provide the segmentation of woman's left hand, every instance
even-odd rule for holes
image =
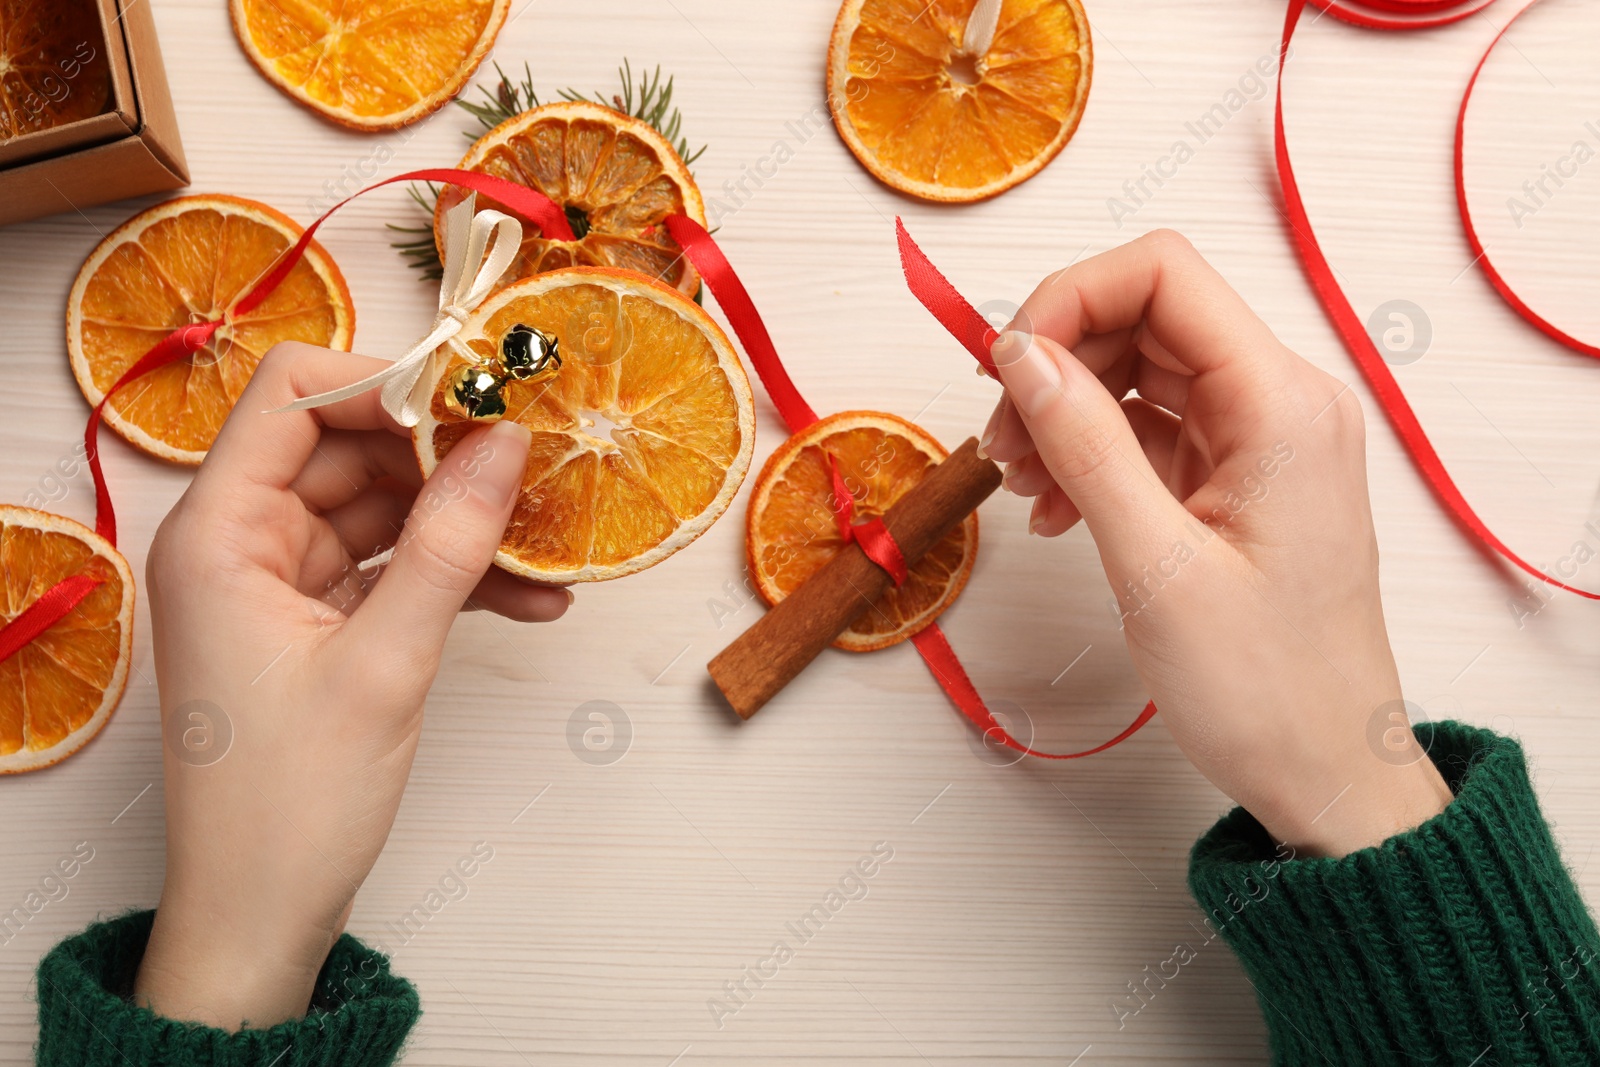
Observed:
[[[267,1027],[305,1013],[316,977],[390,831],[416,750],[424,706],[451,623],[465,604],[522,621],[553,621],[572,601],[565,589],[531,585],[490,567],[522,481],[530,435],[514,422],[498,423],[465,436],[423,485],[408,434],[382,410],[375,391],[310,412],[273,413],[294,399],[353,383],[385,365],[376,359],[287,343],[268,352],[185,495],[163,523],[152,546],[147,571],[163,722],[167,845],[166,882],[134,995],[159,1015],[233,1029]],[[364,571],[359,564],[393,546],[387,566]]]

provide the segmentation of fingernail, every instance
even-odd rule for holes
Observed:
[[[1047,496],[1041,496],[1035,502],[1031,511],[1028,531],[1030,535],[1037,535],[1040,527],[1047,521],[1048,513]]]
[[[1018,331],[1009,331],[1000,337],[992,351],[1008,393],[1025,415],[1038,414],[1061,390],[1061,374],[1053,359],[1031,335]]]
[[[1134,345],[1145,355],[1151,357],[1163,357],[1169,362],[1175,362],[1175,359],[1167,348],[1151,333],[1147,324],[1141,323],[1134,336]]]
[[[575,602],[575,593],[569,588],[563,590],[566,594],[568,606],[571,607]]]
[[[989,459],[987,449],[993,442],[996,436],[1003,411],[1003,404],[996,406],[983,431],[976,451],[978,456],[983,459]]]
[[[1016,468],[1016,464],[1008,464],[1003,471],[1001,487],[1008,491],[1015,492],[1012,486],[1012,479]]]
[[[471,445],[462,467],[467,483],[480,498],[497,506],[504,505],[521,487],[525,472],[528,447],[531,442],[531,434],[527,428],[511,420],[502,420],[494,423],[484,435]]]

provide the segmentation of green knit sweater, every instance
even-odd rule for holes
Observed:
[[[154,911],[142,911],[97,924],[55,946],[41,961],[38,971],[40,1034],[35,1062],[42,1067],[379,1067],[393,1063],[420,1010],[416,989],[405,979],[390,973],[387,958],[348,935],[340,936],[319,976],[307,1016],[264,1030],[229,1031],[166,1019],[132,1003],[129,994],[151,930]]]
[[[1336,860],[1287,858],[1252,817],[1236,808],[1198,842],[1191,855],[1190,884],[1210,923],[1238,954],[1265,1012],[1275,1062],[1287,1065],[1600,1065],[1600,938],[1539,812],[1519,746],[1491,733],[1451,723],[1416,731],[1457,796],[1445,813],[1380,845]],[[262,1031],[228,1032],[166,1020],[129,1002],[129,991],[150,931],[152,912],[142,912],[101,923],[53,948],[39,966],[40,1036],[36,1062],[43,1067],[296,1067],[323,1065],[380,1067],[393,1061],[419,1012],[417,993],[407,980],[390,974],[386,958],[345,935],[329,955],[307,1018]]]
[[[1262,826],[1240,808],[1225,816],[1197,843],[1190,857],[1190,886],[1208,917],[1240,958],[1266,1017],[1275,1062],[1283,1065],[1406,1064],[1453,1065],[1600,1064],[1600,935],[1564,865],[1535,798],[1519,745],[1487,731],[1443,722],[1416,727],[1417,737],[1457,796],[1445,811],[1417,828],[1344,858],[1279,860],[1279,854]]]

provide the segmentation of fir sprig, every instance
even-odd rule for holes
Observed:
[[[623,88],[620,94],[614,93],[608,101],[598,90],[591,98],[570,88],[560,90],[560,95],[566,100],[596,102],[644,121],[657,130],[675,149],[686,165],[694,163],[707,149],[704,145],[690,152],[687,138],[681,135],[682,116],[680,110],[672,105],[674,78],[668,77],[663,85],[659,63],[653,73],[642,74],[635,78],[627,58],[617,72]]]
[[[521,82],[514,81],[495,63],[498,80],[492,89],[480,84],[477,88],[484,98],[484,102],[478,103],[458,98],[455,103],[477,119],[483,129],[476,131],[464,131],[463,135],[470,141],[475,141],[484,132],[524,111],[541,105],[534,87],[529,64],[525,63],[525,76]]]
[[[663,77],[659,64],[652,72],[635,75],[627,58],[617,72],[622,88],[607,99],[601,91],[590,96],[570,87],[558,92],[564,100],[595,102],[643,121],[658,131],[674,148],[687,166],[697,160],[706,150],[705,144],[691,151],[686,137],[682,133],[682,113],[672,102],[674,78]],[[533,84],[530,65],[525,62],[523,79],[515,81],[496,64],[497,81],[491,86],[478,85],[481,101],[459,99],[454,102],[474,117],[482,129],[463,133],[471,141],[516,115],[542,105]],[[440,188],[429,182],[426,195],[413,184],[409,195],[427,215],[427,224],[418,226],[389,225],[389,229],[404,237],[391,243],[423,278],[436,281],[443,277],[431,224]],[[589,225],[583,214],[568,206],[567,215],[577,237],[583,238]]]
[[[414,183],[407,190],[412,200],[426,213],[428,224],[420,226],[401,226],[390,223],[386,226],[395,233],[405,235],[403,239],[391,242],[391,246],[399,251],[410,267],[418,270],[422,278],[432,281],[441,281],[443,273],[431,223],[440,190],[436,184],[429,182],[427,186],[428,192],[425,196]]]

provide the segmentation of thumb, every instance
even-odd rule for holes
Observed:
[[[1046,468],[1089,525],[1108,571],[1135,572],[1153,556],[1168,552],[1182,536],[1191,517],[1154,471],[1120,404],[1097,377],[1068,350],[1048,338],[1016,329],[1001,335],[991,350],[1003,384],[1021,417]]]
[[[531,435],[526,428],[506,419],[466,435],[450,451],[421,488],[383,575],[351,621],[354,639],[407,657],[436,657],[458,612],[492,563],[522,485]]]

